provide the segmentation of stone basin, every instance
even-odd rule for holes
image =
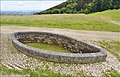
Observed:
[[[92,44],[87,43],[82,41],[77,41],[79,40],[75,39],[62,35],[50,33],[44,32],[16,32],[12,34],[12,42],[15,47],[15,48],[24,53],[27,55],[40,59],[50,61],[56,62],[71,63],[91,63],[102,62],[106,60],[107,55],[105,50],[100,47],[97,46]],[[40,49],[38,48],[34,48],[23,43],[38,43],[53,44],[64,48],[70,51],[72,52],[70,53],[55,52],[53,51]]]

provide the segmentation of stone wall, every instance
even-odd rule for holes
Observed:
[[[102,48],[95,46],[91,44],[86,43],[81,41],[76,40],[62,35],[49,33],[43,32],[17,32],[13,34],[12,35],[12,41],[14,46],[19,50],[28,55],[38,58],[50,61],[58,62],[73,63],[91,63],[105,61],[107,54],[106,56],[105,50],[102,49]],[[54,44],[64,48],[72,52],[73,53],[63,53],[40,49],[31,47],[24,44],[25,43],[39,43]]]

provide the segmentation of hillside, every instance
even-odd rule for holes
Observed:
[[[120,11],[120,10],[109,10],[107,11],[101,12],[85,15],[87,14],[57,14],[53,15],[55,14],[50,15],[52,14],[44,15],[39,15],[23,16],[17,16],[5,15],[1,15],[1,22],[0,20],[1,25],[14,25],[29,26],[40,27],[57,28],[64,28],[71,29],[84,30],[101,31],[107,31],[120,32],[120,28],[119,24],[112,23],[111,21],[115,21],[119,22],[120,18],[118,15],[119,15]]]
[[[36,14],[55,14],[66,13],[70,14],[68,13],[76,13],[80,11],[80,10],[84,8],[85,4],[87,4],[91,2],[93,0],[66,0],[68,1],[64,2],[63,3],[51,8],[46,10]]]
[[[89,14],[89,16],[99,16],[103,17],[117,21],[120,21],[120,9],[116,10],[109,10],[101,12],[100,12]]]
[[[86,13],[99,12],[110,9],[119,9],[120,7],[120,0],[67,0],[67,1],[61,4],[46,10],[35,14],[61,14],[65,13],[69,14],[80,13]]]

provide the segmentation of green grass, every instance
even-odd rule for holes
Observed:
[[[120,9],[118,10],[110,10],[101,12],[97,12],[97,13],[90,14],[90,16],[99,16],[110,19],[120,21]]]
[[[38,48],[46,50],[51,50],[52,51],[59,52],[70,53],[70,51],[68,51],[68,50],[63,48],[56,45],[52,45],[41,43],[25,43],[28,45],[32,47]]]
[[[25,75],[29,77],[74,77],[72,75],[66,74],[62,74],[54,72],[49,69],[45,68],[46,69],[39,69],[41,68],[33,70],[27,69],[20,70],[10,69],[6,67],[1,65],[0,68],[0,72],[3,76],[6,75],[16,75],[14,74],[21,75]]]
[[[1,22],[0,20],[1,25],[5,25],[7,26],[12,25],[21,26],[25,26],[40,27],[56,28],[65,28],[70,29],[85,30],[100,31],[107,31],[120,32],[120,26],[112,23],[106,19],[105,19],[104,15],[102,16],[103,15],[99,16],[96,16],[94,13],[93,16],[89,15],[73,14],[62,14],[52,15],[48,14],[50,15],[38,15],[22,16],[6,15],[1,15]],[[119,13],[115,11],[114,13],[110,13],[112,14],[119,18],[118,14]],[[111,18],[111,14],[109,17]],[[96,14],[98,15],[97,12]],[[118,11],[120,11],[119,9]],[[102,11],[101,13],[103,13]]]
[[[113,42],[100,41],[101,42],[97,42],[99,43],[101,47],[105,48],[106,50],[110,52],[117,57],[117,58],[120,62],[120,41],[111,41]]]
[[[120,77],[120,72],[119,74],[116,70],[112,69],[113,70],[108,70],[105,72],[104,73],[105,76],[103,77]]]
[[[30,72],[33,72],[29,69],[18,70],[14,69],[10,69],[2,65],[0,65],[0,73],[3,75],[10,75],[14,74],[12,75],[16,74],[25,75],[29,75]]]
[[[51,71],[51,70],[46,68],[44,69],[38,68],[34,70],[26,69],[20,70],[10,69],[4,66],[0,65],[0,72],[3,76],[6,75],[16,75],[14,74],[21,75],[25,75],[27,77],[75,77],[69,74],[62,74],[55,72]],[[120,77],[120,73],[119,73],[113,69],[111,70],[107,70],[109,71],[104,72],[104,77]],[[77,76],[82,77],[94,77],[92,76],[88,76],[82,72],[81,72],[77,74]]]
[[[72,75],[66,74],[62,74],[54,72],[48,69],[39,69],[36,71],[32,71],[34,72],[30,73],[30,77],[74,77]]]

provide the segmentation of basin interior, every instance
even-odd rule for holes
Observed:
[[[63,48],[73,53],[93,53],[100,52],[100,49],[84,42],[73,39],[62,35],[49,33],[43,32],[30,32],[22,33],[23,32],[19,33],[14,37],[18,38],[16,39],[23,43],[42,43],[51,45],[55,45]]]
[[[71,51],[68,51],[68,50],[57,45],[51,44],[38,43],[24,43],[27,45],[32,47],[41,49],[46,50],[57,52],[67,53],[71,53]]]

